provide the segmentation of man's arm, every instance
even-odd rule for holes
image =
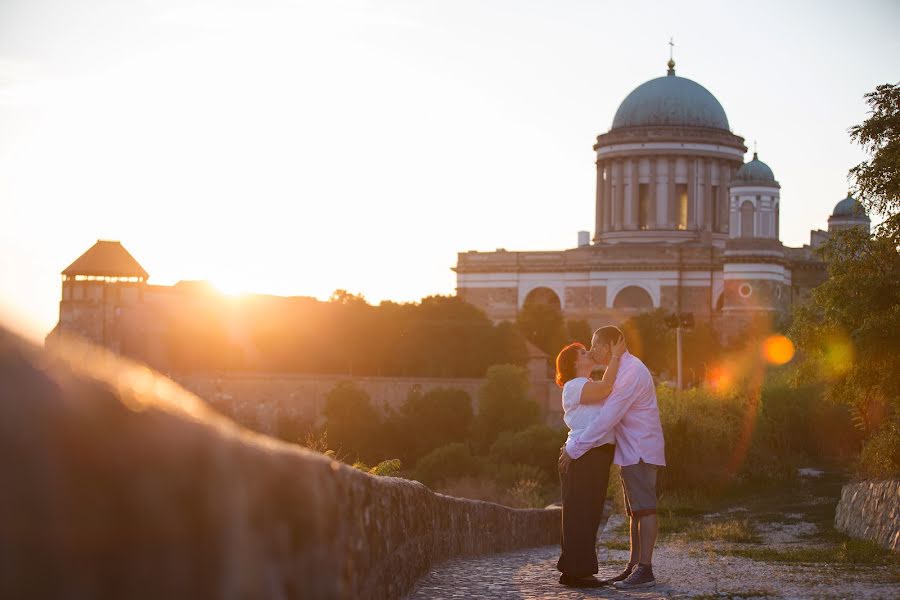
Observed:
[[[617,386],[608,397],[596,418],[580,434],[571,435],[565,446],[566,453],[573,459],[577,459],[589,450],[619,422],[636,399],[640,383],[640,369],[632,368],[623,372],[620,376],[621,386]]]

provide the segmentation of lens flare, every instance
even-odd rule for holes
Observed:
[[[772,335],[765,339],[763,343],[762,349],[765,360],[772,365],[783,365],[792,360],[795,353],[794,345],[787,337],[780,335]]]
[[[707,374],[707,385],[714,393],[721,394],[727,394],[733,390],[735,382],[735,376],[734,369],[728,365],[718,364],[710,368]]]
[[[846,374],[853,365],[854,359],[854,348],[851,340],[842,335],[835,335],[830,337],[825,341],[824,350],[824,369],[826,377],[835,378],[840,377]]]

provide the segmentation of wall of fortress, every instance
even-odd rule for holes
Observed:
[[[70,597],[101,598],[401,598],[431,566],[451,556],[489,553],[558,542],[560,522],[559,510],[522,510],[435,494],[418,482],[371,476],[302,448],[243,430],[171,381],[96,348],[67,343],[48,351],[29,345],[0,327],[0,552],[0,598]]]
[[[386,377],[354,377],[342,375],[309,375],[270,373],[236,373],[172,375],[177,382],[224,413],[234,417],[243,423],[253,423],[259,431],[274,434],[279,420],[288,419],[316,423],[322,413],[328,393],[341,381],[351,381],[367,393],[375,406],[384,409],[397,409],[414,389],[424,393],[439,388],[453,388],[465,391],[473,400],[473,410],[477,413],[479,391],[485,379]],[[532,379],[532,393],[548,423],[556,425],[561,424],[561,391],[550,379]]]

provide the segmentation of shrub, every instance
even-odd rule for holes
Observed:
[[[660,489],[686,489],[723,483],[736,474],[735,465],[740,462],[737,445],[748,408],[744,398],[736,394],[720,397],[701,389],[686,390],[679,396],[670,388],[661,386],[657,392],[666,446],[667,467],[660,472]]]
[[[472,399],[465,391],[457,389],[437,388],[423,394],[419,392],[411,392],[400,409],[400,413],[405,436],[409,438],[410,459],[414,460],[441,446],[454,442],[464,441],[469,438],[473,418]]]
[[[376,445],[380,423],[380,416],[373,406],[367,393],[350,381],[341,381],[327,395],[323,412],[330,442],[342,450],[366,459],[378,458],[379,451]]]
[[[865,443],[859,456],[857,467],[857,474],[864,478],[890,478],[900,476],[900,423],[896,420],[891,420],[882,425]]]
[[[486,448],[504,431],[519,431],[538,421],[538,406],[530,395],[530,387],[526,369],[512,365],[495,365],[488,369],[486,380],[479,392],[479,410],[475,420],[478,441]]]
[[[452,443],[435,449],[423,457],[416,463],[415,472],[416,479],[430,486],[449,479],[475,475],[479,470],[479,462],[472,454],[468,445],[464,443]]]
[[[565,442],[566,434],[565,430],[556,430],[544,425],[534,425],[516,433],[503,432],[490,448],[489,458],[492,462],[535,466],[539,471],[540,479],[544,481],[554,481],[557,476],[557,464],[559,456],[559,450]]]

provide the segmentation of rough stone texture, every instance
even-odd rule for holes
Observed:
[[[97,349],[62,343],[52,353],[35,348],[0,328],[0,598],[394,598],[404,595],[431,564],[458,555],[474,555],[553,543],[558,539],[560,513],[556,510],[522,510],[438,495],[417,482],[370,476],[307,450],[242,430],[169,380]]]
[[[849,484],[843,487],[840,501],[837,506],[835,518],[835,528],[857,538],[869,539],[891,550],[900,550],[900,479],[880,481],[866,481]]]

